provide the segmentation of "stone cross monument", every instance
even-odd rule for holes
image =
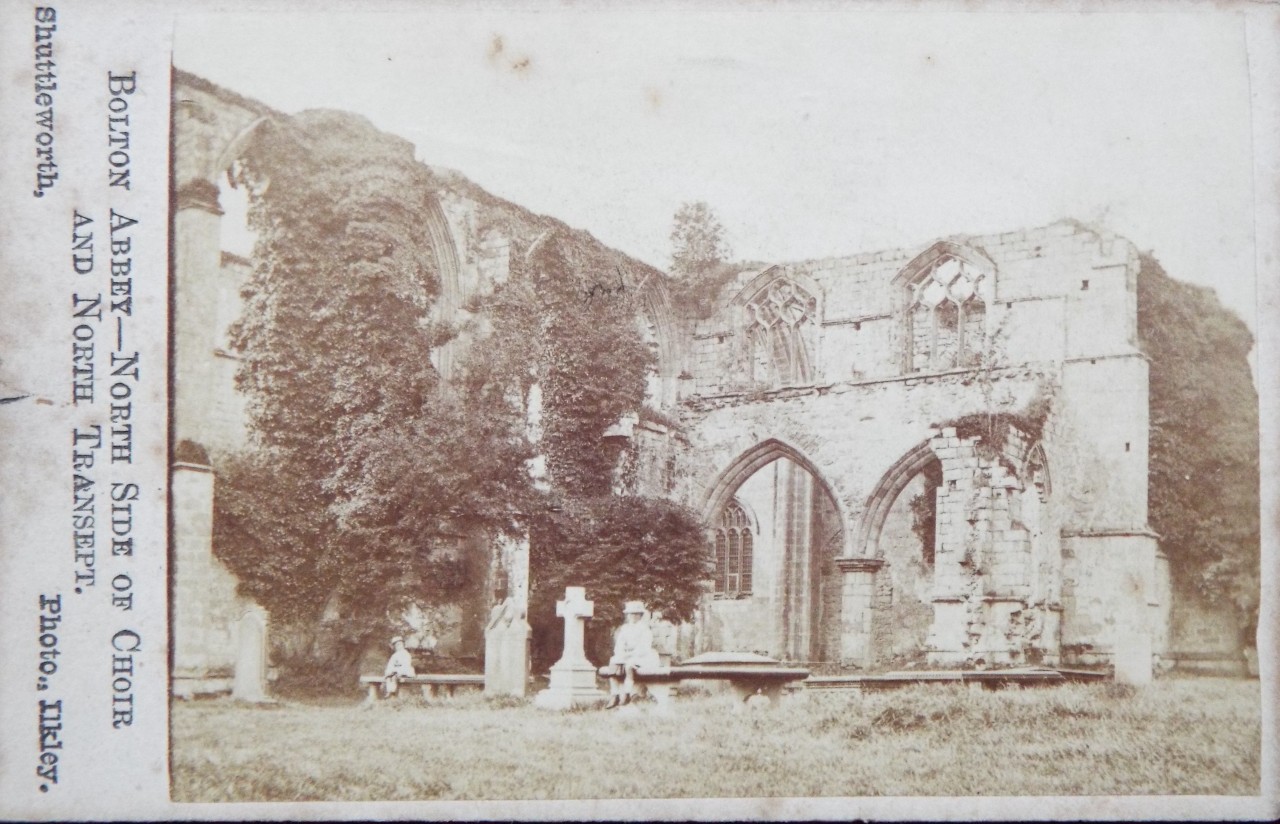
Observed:
[[[542,708],[564,710],[576,706],[602,703],[608,696],[596,687],[596,668],[586,657],[584,647],[585,621],[593,615],[593,602],[586,600],[584,587],[566,587],[565,598],[556,604],[556,614],[565,620],[565,637],[562,658],[551,667],[549,687],[535,697],[535,705]]]

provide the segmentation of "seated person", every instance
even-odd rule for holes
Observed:
[[[387,662],[384,673],[383,690],[385,696],[389,697],[397,693],[399,678],[412,677],[416,674],[410,652],[406,649],[404,640],[402,636],[394,636],[390,643],[394,650]]]
[[[635,671],[639,668],[655,668],[660,666],[660,656],[653,646],[653,636],[648,623],[644,620],[646,609],[640,601],[627,601],[624,608],[625,623],[618,629],[615,639],[615,650],[609,664],[613,667],[613,674],[609,677],[610,699],[605,708],[610,708],[629,703],[636,696]]]

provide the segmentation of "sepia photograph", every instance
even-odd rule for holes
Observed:
[[[169,216],[169,791],[172,802],[1249,796],[1263,795],[1262,595],[1255,137],[1245,19],[1209,4],[1170,5],[1168,12],[955,11],[950,6],[728,5],[581,6],[475,4],[345,13],[177,13],[173,32]]]

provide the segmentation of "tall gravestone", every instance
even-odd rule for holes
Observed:
[[[593,616],[593,602],[586,600],[584,587],[566,587],[565,598],[556,604],[556,614],[565,620],[565,637],[562,658],[550,669],[550,685],[535,696],[535,705],[542,708],[564,710],[577,706],[590,705],[604,702],[608,696],[596,687],[596,669],[586,657],[584,646],[585,621]]]
[[[1153,681],[1153,650],[1150,635],[1141,631],[1131,630],[1119,634],[1114,644],[1114,678],[1116,682],[1144,687]]]
[[[265,612],[259,607],[251,609],[243,614],[236,626],[237,646],[232,693],[235,699],[253,702],[263,702],[269,700],[266,694],[267,667],[266,620]]]
[[[513,598],[508,598],[493,608],[485,632],[485,694],[525,697],[529,673],[529,646],[531,630],[524,613]]]

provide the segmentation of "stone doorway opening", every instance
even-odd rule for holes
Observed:
[[[810,462],[793,449],[771,441],[744,455],[725,472],[708,505],[709,551],[715,561],[712,587],[699,616],[696,650],[754,652],[790,662],[818,664],[838,656],[841,599],[840,574],[833,562],[844,546],[843,522],[833,494]]]
[[[875,548],[875,557],[882,562],[875,574],[872,609],[870,649],[867,664],[876,669],[899,669],[922,665],[926,662],[928,636],[934,617],[933,604],[935,556],[938,533],[937,512],[937,491],[943,480],[942,463],[930,452],[918,470],[907,478],[889,505]]]

